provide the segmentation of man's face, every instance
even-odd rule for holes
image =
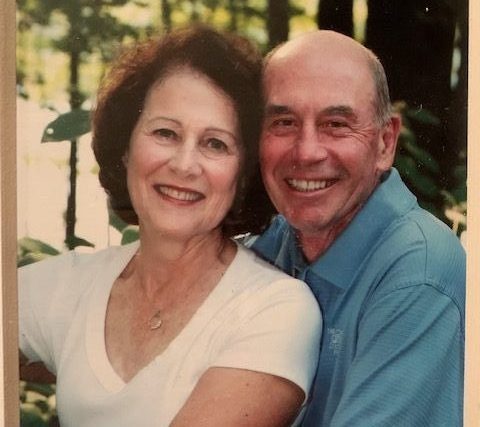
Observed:
[[[272,59],[267,67],[265,76],[266,114],[262,135],[260,152],[264,181],[270,196],[277,209],[302,236],[322,237],[340,232],[355,214],[374,189],[381,173],[390,167],[393,155],[385,156],[384,131],[375,121],[374,110],[374,85],[366,63],[361,64],[345,55],[341,58],[324,60],[311,58],[295,62],[290,58]]]

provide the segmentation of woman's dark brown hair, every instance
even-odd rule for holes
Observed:
[[[261,85],[261,56],[248,40],[236,35],[223,34],[203,25],[173,31],[160,39],[152,39],[123,54],[114,65],[103,82],[98,94],[97,105],[93,115],[93,148],[100,168],[99,178],[108,195],[111,207],[122,219],[131,224],[138,224],[138,218],[132,206],[127,187],[126,170],[122,160],[128,149],[131,135],[142,111],[147,93],[154,83],[179,67],[185,66],[207,77],[230,97],[234,103],[239,121],[244,153],[244,160],[233,205],[222,224],[224,235],[229,236],[247,232],[258,233],[269,223],[273,210],[260,178],[258,159],[258,143],[261,127],[263,104]]]

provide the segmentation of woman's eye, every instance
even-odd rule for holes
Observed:
[[[226,152],[228,151],[228,147],[226,143],[219,139],[215,138],[208,138],[206,142],[206,147],[213,151],[220,153],[222,152]]]
[[[158,136],[162,138],[171,139],[175,139],[177,138],[177,134],[173,130],[166,128],[158,128],[160,129],[156,129],[153,133]]]

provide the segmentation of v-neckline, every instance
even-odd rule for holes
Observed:
[[[149,363],[139,369],[129,381],[124,381],[112,366],[106,350],[105,331],[106,312],[111,291],[115,281],[139,248],[139,241],[119,248],[112,254],[114,258],[110,260],[112,268],[101,267],[94,279],[98,284],[89,301],[89,306],[87,310],[86,329],[86,348],[88,361],[97,379],[107,392],[118,393],[130,384],[136,382],[140,376],[152,366],[164,359],[184,342],[188,342],[191,335],[197,332],[200,326],[207,323],[214,314],[213,307],[221,303],[222,298],[227,298],[230,293],[225,290],[224,283],[229,283],[231,277],[235,277],[239,258],[245,255],[241,246],[237,244],[237,251],[232,261],[219,281],[195,312],[183,329],[176,335],[162,352],[154,357]]]

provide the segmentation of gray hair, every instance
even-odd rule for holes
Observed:
[[[390,119],[392,114],[392,110],[387,79],[384,68],[376,55],[369,49],[365,48],[367,53],[368,63],[373,78],[375,93],[374,105],[375,115],[375,119],[380,126],[386,125]]]

